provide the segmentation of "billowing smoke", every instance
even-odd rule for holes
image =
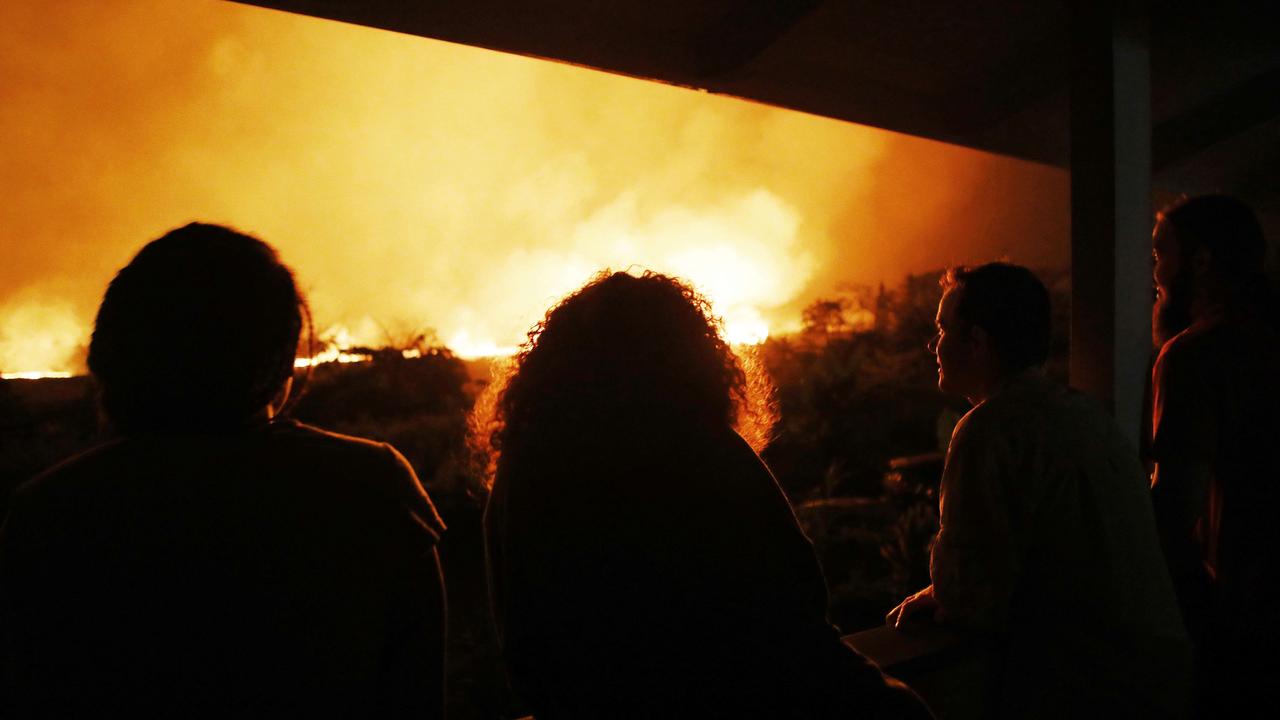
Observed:
[[[734,337],[746,340],[794,326],[804,304],[844,283],[894,282],[901,274],[1001,256],[1034,264],[1064,264],[1067,256],[1067,180],[1057,170],[812,116],[572,67],[227,3],[147,0],[60,4],[56,14],[39,0],[10,0],[0,5],[0,127],[7,149],[0,157],[0,228],[6,244],[0,271],[0,370],[78,369],[94,308],[112,274],[147,240],[194,219],[229,224],[276,244],[308,289],[319,325],[358,343],[394,342],[428,328],[463,353],[514,346],[550,303],[603,268],[646,267],[687,277],[710,295]]]

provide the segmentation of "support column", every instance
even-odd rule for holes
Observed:
[[[1150,71],[1146,8],[1143,2],[1083,0],[1073,4],[1070,123],[1071,145],[1072,303],[1070,337],[1070,375],[1072,384],[1102,400],[1116,417],[1128,437],[1137,445],[1150,346],[1151,270],[1151,156]]]

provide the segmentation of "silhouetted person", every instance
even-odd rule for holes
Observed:
[[[442,716],[444,593],[435,547],[442,525],[409,465],[391,446],[324,432],[279,417],[289,391],[301,331],[310,319],[292,275],[267,244],[223,227],[192,223],[148,244],[112,281],[100,306],[89,352],[89,367],[99,387],[102,410],[118,437],[48,471],[16,490],[0,539],[0,647],[3,653],[2,711],[5,717],[305,717]]]
[[[768,431],[744,369],[713,323],[705,300],[679,281],[662,275],[603,274],[550,310],[519,356],[491,417],[479,417],[499,452],[486,523],[495,615],[512,684],[538,719],[579,718],[780,717],[927,717],[919,700],[841,642],[827,618],[827,595],[816,557],[772,475],[734,425],[757,437]]]
[[[1250,209],[1228,196],[1205,196],[1184,201],[1161,213],[1153,237],[1157,294],[1153,330],[1160,350],[1153,374],[1153,500],[1166,554],[1197,649],[1203,688],[1203,711],[1212,715],[1245,708],[1258,701],[1275,702],[1270,691],[1278,665],[1274,653],[1280,638],[1280,594],[1274,590],[1280,571],[1280,455],[1280,339],[1276,325],[1276,305],[1262,271],[1266,246],[1260,226]]]
[[[887,619],[894,624],[925,610],[939,620],[976,630],[993,641],[995,651],[992,716],[1013,718],[1174,717],[1186,714],[1190,657],[1172,588],[1160,551],[1142,466],[1110,416],[1089,398],[1049,380],[1040,369],[1047,357],[1050,334],[1049,297],[1044,285],[1025,267],[996,263],[948,272],[934,340],[941,391],[966,396],[974,406],[956,426],[947,455],[941,489],[941,525],[931,555],[931,586],[904,601]]]

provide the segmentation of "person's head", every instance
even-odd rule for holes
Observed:
[[[514,360],[504,383],[495,388],[492,405],[478,404],[475,431],[485,453],[504,452],[544,433],[573,432],[623,420],[645,423],[688,423],[707,428],[736,428],[759,449],[772,426],[767,383],[752,364],[743,362],[725,341],[707,300],[691,287],[676,278],[648,271],[640,275],[605,271],[549,309]]]
[[[1027,369],[1042,366],[1047,358],[1050,341],[1050,307],[1047,289],[1031,271],[1023,267],[1004,263],[991,263],[976,267],[956,267],[948,271],[941,280],[944,291],[937,313],[937,331],[929,347],[937,355],[939,387],[943,392],[962,395],[976,402],[986,398],[1006,381]]]
[[[1163,344],[1190,325],[1199,306],[1252,301],[1251,295],[1266,286],[1263,273],[1266,245],[1260,225],[1250,208],[1232,197],[1221,195],[1208,195],[1178,201],[1158,214],[1153,234],[1154,277],[1156,289],[1156,302],[1153,314],[1153,336],[1158,344]]]
[[[309,325],[309,311],[288,267],[282,264],[274,249],[260,240],[217,225],[191,223],[147,244],[112,280],[100,305],[89,349],[88,366],[97,383],[104,415],[120,432],[131,432],[186,428],[218,428],[238,425],[279,410],[288,392],[302,328]]]

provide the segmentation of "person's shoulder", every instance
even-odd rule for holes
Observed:
[[[1153,369],[1153,375],[1157,384],[1167,384],[1171,378],[1193,378],[1202,374],[1202,367],[1209,363],[1215,347],[1219,345],[1226,328],[1220,325],[1196,324],[1182,331],[1164,343],[1157,354]]]
[[[1063,443],[1096,443],[1105,438],[1112,440],[1123,440],[1123,432],[1105,405],[1092,395],[1041,374],[1025,388],[1026,392],[1018,402],[1019,412],[1006,423],[1005,432],[1016,432],[1017,428],[1041,438],[1052,437]]]
[[[1242,354],[1275,356],[1280,350],[1280,336],[1275,325],[1255,317],[1228,314],[1194,324],[1169,340],[1160,349],[1158,360],[1184,365],[1232,366],[1240,359]]]
[[[417,478],[411,466],[401,453],[389,443],[343,434],[305,424],[297,421],[288,420],[274,423],[268,432],[273,442],[283,452],[296,453],[310,458],[310,464],[328,468],[331,475],[340,475],[349,471],[366,476],[372,472],[400,480],[411,479],[413,485],[418,486]]]
[[[1274,326],[1254,318],[1226,314],[1196,322],[1164,343],[1157,354],[1157,363],[1184,365],[1212,362],[1224,355],[1231,356],[1248,348],[1254,351],[1263,351],[1267,348],[1274,348],[1279,341]]]
[[[988,458],[1006,455],[1015,434],[1021,432],[1019,423],[1011,421],[1006,402],[997,397],[988,399],[970,409],[954,426],[947,450],[946,466],[953,472],[960,462],[968,462],[980,457]]]
[[[125,439],[113,439],[96,445],[56,464],[17,486],[12,493],[14,497],[27,499],[75,494],[88,483],[94,483],[104,469],[119,464],[123,456],[129,455],[130,445]]]
[[[1209,346],[1213,344],[1216,336],[1221,334],[1222,328],[1218,326],[1200,325],[1192,325],[1177,334],[1162,345],[1157,355],[1157,361],[1168,357],[1181,358],[1191,356],[1204,351]]]
[[[732,428],[725,428],[715,436],[715,442],[727,452],[737,457],[757,463],[761,462],[759,454],[742,435]]]
[[[715,458],[719,461],[731,464],[742,470],[754,473],[760,473],[772,477],[772,474],[757,451],[752,447],[750,443],[735,430],[727,427],[711,434],[707,439],[704,451],[709,458]]]
[[[330,431],[293,420],[287,420],[271,423],[269,434],[279,442],[318,453],[324,453],[363,459],[373,462],[387,462],[394,457],[395,451],[389,444],[377,441]]]
[[[745,502],[765,496],[785,497],[776,479],[761,457],[744,438],[730,426],[714,428],[701,428],[684,433],[674,433],[679,436],[677,441],[682,448],[678,453],[681,467],[672,468],[673,474],[679,477],[678,482],[688,490],[698,488],[714,497],[735,502]]]
[[[958,440],[965,441],[980,438],[993,432],[998,433],[1003,425],[1007,424],[1007,418],[1011,411],[1009,398],[1001,395],[997,395],[986,400],[973,407],[961,417],[954,427],[952,434],[952,444]]]
[[[1006,442],[1015,436],[1040,435],[1070,417],[1090,409],[1088,398],[1037,371],[1023,374],[1003,390],[971,409],[957,424],[951,442]]]
[[[325,468],[327,476],[341,481],[356,483],[383,500],[406,507],[427,529],[438,536],[446,527],[408,460],[392,444],[338,433],[291,420],[273,423],[270,434],[274,441],[287,447],[288,452],[309,458],[309,464]]]

